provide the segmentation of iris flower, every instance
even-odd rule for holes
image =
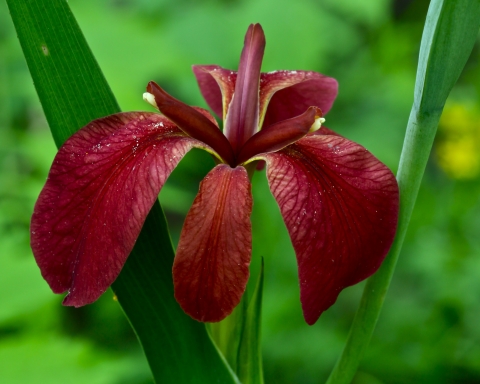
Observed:
[[[393,240],[398,216],[398,186],[391,171],[363,147],[321,126],[337,94],[337,82],[332,78],[311,71],[290,71],[260,72],[265,45],[265,36],[259,23],[248,27],[237,73],[212,65],[193,67],[201,92],[211,109],[223,119],[223,133],[211,114],[203,109],[189,106],[172,97],[153,82],[149,83],[144,98],[162,113],[140,112],[119,113],[93,121],[73,135],[59,150],[35,207],[31,227],[31,245],[42,274],[55,293],[68,292],[63,304],[78,307],[95,301],[116,279],[135,243],[147,215],[169,175],[186,153],[194,147],[203,149],[213,155],[217,164],[202,181],[197,195],[185,219],[173,265],[175,298],[186,313],[198,321],[213,322],[224,319],[240,301],[248,280],[252,238],[250,218],[252,207],[250,175],[260,163],[265,164],[269,187],[278,204],[296,254],[303,312],[307,324],[313,324],[323,312],[335,302],[341,290],[368,277],[378,269]]]

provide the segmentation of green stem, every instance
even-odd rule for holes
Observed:
[[[367,347],[379,316],[401,249],[436,133],[436,129],[447,97],[458,78],[470,54],[477,37],[480,21],[480,0],[431,0],[422,38],[415,88],[414,101],[408,124],[397,176],[400,193],[400,207],[397,234],[391,249],[380,269],[367,282],[360,305],[355,317],[344,349],[326,384],[346,384],[351,382]]]
[[[380,269],[368,281],[363,294],[359,308],[356,314],[344,349],[341,356],[328,379],[327,384],[350,383],[353,378],[373,332],[381,310],[402,246],[411,216],[423,174],[429,155],[440,116],[440,112],[428,119],[421,118],[412,110],[408,124],[404,147],[400,161],[400,166],[397,176],[401,199],[397,235],[390,251]]]

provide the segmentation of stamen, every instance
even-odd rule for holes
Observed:
[[[151,105],[158,110],[160,110],[159,109],[155,100],[155,99],[154,95],[148,92],[144,92],[146,93],[143,93],[143,100],[150,104]]]
[[[314,132],[320,129],[322,125],[325,121],[325,118],[318,116],[315,117],[315,121],[312,125],[309,130],[309,134],[310,133]]]

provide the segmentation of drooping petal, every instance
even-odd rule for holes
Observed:
[[[211,109],[222,119],[226,116],[228,109],[234,93],[237,76],[237,72],[222,68],[222,67],[214,65],[194,65],[192,68],[195,75],[202,95]]]
[[[338,93],[338,84],[336,80],[318,73],[310,71],[276,71],[261,74],[260,85],[260,126],[266,127],[280,121],[297,116],[305,111],[308,107],[313,106],[319,107],[325,115],[329,111]]]
[[[220,321],[228,315],[239,302],[245,289],[249,274],[249,266],[251,255],[251,228],[250,217],[252,206],[251,185],[245,168],[241,167],[232,168],[227,165],[219,164],[202,181],[199,192],[186,218],[181,234],[174,262],[173,273],[175,296],[184,311],[196,320],[207,322]]]
[[[238,71],[233,98],[231,102],[225,119],[224,132],[232,146],[235,154],[237,154],[243,144],[258,130],[259,112],[259,93],[260,71],[266,42],[264,33],[262,27],[258,24],[251,24],[247,31],[241,56]]]
[[[311,107],[300,116],[279,122],[261,130],[249,139],[242,148],[237,159],[237,163],[241,164],[255,155],[261,153],[277,151],[297,141],[306,135],[309,131],[314,123],[322,116],[322,112],[317,107]]]
[[[361,146],[342,137],[329,135],[309,135],[281,151],[264,155],[268,167],[267,174],[270,188],[279,206],[295,250],[298,264],[302,306],[307,324],[314,324],[319,316],[335,302],[341,290],[366,278],[377,270],[389,249],[395,235],[398,212],[398,188],[395,178],[388,168]]]
[[[232,164],[234,160],[233,152],[230,143],[221,131],[213,118],[208,117],[207,112],[202,113],[196,109],[176,99],[167,93],[159,86],[152,81],[148,83],[147,90],[155,99],[155,105],[166,117],[172,121],[184,132],[188,135],[210,146],[220,156],[221,160],[227,163]]]
[[[31,224],[31,244],[34,255],[44,277],[55,293],[69,291],[64,301],[65,305],[80,306],[93,302],[107,289],[116,278],[133,247],[148,213],[166,179],[187,151],[203,144],[187,136],[163,116],[151,113],[132,112],[118,114],[95,120],[72,136],[60,149],[54,161],[46,183],[35,206]]]

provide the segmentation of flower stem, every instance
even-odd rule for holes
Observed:
[[[431,0],[422,38],[415,88],[414,101],[408,124],[397,176],[400,192],[400,207],[397,234],[391,249],[380,269],[367,282],[358,311],[355,316],[345,347],[326,384],[346,384],[351,382],[367,347],[379,316],[402,246],[431,149],[440,117],[447,97],[458,78],[470,54],[476,39],[480,22],[480,1],[460,0],[453,2],[446,0]]]
[[[359,308],[355,316],[345,347],[326,384],[350,383],[353,378],[373,332],[381,310],[402,246],[411,216],[421,180],[429,155],[439,118],[440,113],[427,120],[421,119],[412,111],[408,125],[404,148],[400,161],[400,167],[397,175],[400,191],[400,201],[399,224],[396,237],[389,253],[379,270],[367,281]],[[428,132],[428,135],[419,135],[418,130]]]

